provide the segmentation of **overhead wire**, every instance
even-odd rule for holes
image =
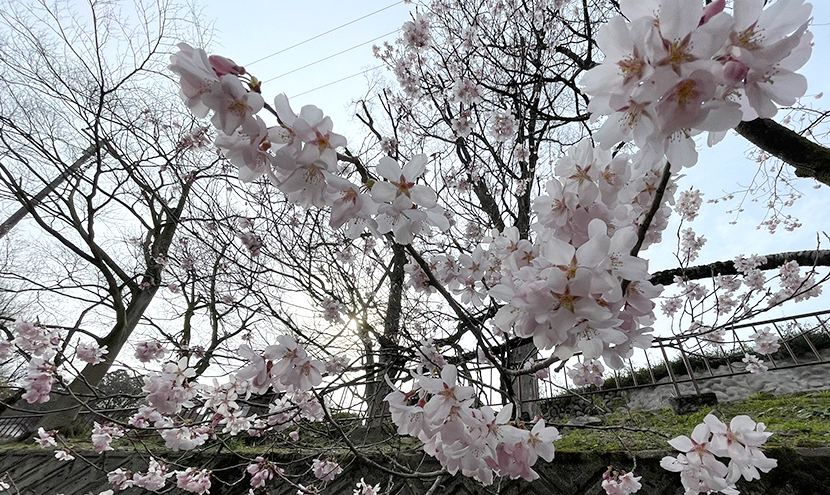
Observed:
[[[331,33],[364,19],[401,4],[406,2],[405,0],[401,0],[394,3],[348,22],[324,32],[307,39],[271,54],[249,63],[245,65],[250,66],[297,47],[314,40]]]
[[[372,71],[384,66],[381,64],[351,75],[314,88],[292,96],[291,98],[295,98],[329,86]]]
[[[325,57],[300,67],[263,81],[265,83],[273,81],[277,79],[291,74],[312,66],[340,55],[391,35],[399,31],[401,29],[397,29],[377,37],[365,42],[356,45],[331,55]]]

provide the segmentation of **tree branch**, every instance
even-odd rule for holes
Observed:
[[[734,275],[738,274],[733,261],[720,261],[709,264],[686,268],[679,268],[655,272],[649,281],[653,284],[670,285],[674,283],[674,276],[680,276],[688,280],[696,280],[713,277],[719,275]],[[830,266],[830,250],[810,250],[804,251],[788,252],[766,255],[767,262],[759,266],[759,270],[770,270],[778,268],[791,261],[795,261],[801,266]]]
[[[795,168],[795,174],[799,177],[810,177],[825,184],[830,186],[830,149],[815,143],[782,125],[770,119],[759,119],[747,122],[742,122],[734,129],[742,136],[761,149]]]

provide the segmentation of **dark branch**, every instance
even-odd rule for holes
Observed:
[[[741,122],[735,129],[741,135],[764,151],[776,157],[795,168],[795,174],[799,177],[810,177],[830,186],[830,149],[817,144],[770,119],[756,119],[748,122]]]
[[[709,264],[686,268],[679,268],[661,271],[654,273],[649,281],[653,284],[670,285],[674,283],[674,277],[679,276],[689,280],[696,280],[713,277],[719,275],[738,275],[734,262],[730,261],[721,261]],[[757,267],[762,270],[770,270],[778,268],[791,261],[796,261],[799,266],[830,266],[830,250],[822,250],[814,251],[805,251],[789,252],[766,255],[767,262]]]

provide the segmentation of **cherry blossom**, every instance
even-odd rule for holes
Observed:
[[[150,361],[163,359],[166,352],[161,343],[154,341],[149,341],[147,342],[142,342],[136,345],[135,357],[140,361],[145,363]]]
[[[110,485],[117,490],[124,490],[134,485],[131,472],[122,468],[118,468],[107,474],[107,478]]]
[[[109,445],[112,441],[123,436],[124,432],[123,429],[117,426],[103,426],[96,422],[94,422],[94,426],[92,431],[91,438],[93,445],[93,451],[97,453],[102,453],[111,450],[115,450]]]
[[[405,22],[402,27],[403,34],[402,38],[405,46],[416,51],[424,50],[430,46],[431,42],[429,27],[429,17],[421,13],[417,13],[412,21]]]
[[[313,462],[313,471],[316,478],[325,481],[332,481],[338,474],[342,473],[342,469],[335,461],[328,459],[323,460],[319,459],[315,459]]]
[[[51,431],[47,432],[41,426],[37,431],[38,436],[34,440],[41,448],[56,447],[57,443],[54,437],[55,432]]]
[[[184,471],[176,471],[175,474],[177,482],[177,487],[185,490],[186,491],[200,494],[208,493],[211,486],[210,477],[212,472],[204,469],[199,471],[195,468],[191,468]]]
[[[780,346],[778,343],[778,337],[772,333],[768,327],[764,327],[763,329],[757,331],[749,336],[754,340],[756,352],[768,355],[773,354],[779,350]]]
[[[266,483],[276,475],[282,475],[283,470],[261,456],[255,457],[256,464],[249,465],[246,469],[248,473],[252,475],[250,483],[252,488],[257,488],[264,487]]]
[[[753,373],[759,373],[763,372],[768,371],[768,367],[764,363],[764,361],[752,354],[747,353],[742,360],[746,365],[746,371]]]
[[[23,388],[27,391],[21,396],[29,403],[44,403],[49,401],[52,386],[55,380],[54,375],[54,364],[40,357],[34,357],[28,362],[27,373],[22,382]]]
[[[610,466],[603,476],[602,487],[605,491],[607,495],[629,495],[638,491],[643,486],[638,482],[642,477],[635,477],[632,472],[619,471]]]
[[[379,483],[373,486],[365,482],[363,478],[357,483],[352,495],[379,495],[381,492],[381,488]]]
[[[134,473],[132,478],[133,482],[133,486],[137,486],[148,490],[155,491],[162,489],[166,483],[166,479],[172,476],[175,473],[168,473],[166,466],[163,462],[159,461],[151,457],[149,461],[148,471],[144,474],[140,473]]]
[[[169,69],[180,75],[181,97],[196,117],[204,118],[210,110],[202,101],[203,95],[209,94],[213,85],[219,82],[219,78],[214,70],[206,53],[201,49],[195,49],[186,43],[180,43],[178,47],[180,51],[171,56]]]
[[[406,267],[408,286],[428,293],[441,287],[474,308],[499,305],[491,330],[499,337],[532,337],[535,346],[563,360],[581,352],[580,363],[568,373],[576,386],[602,385],[603,364],[619,370],[637,347],[650,347],[655,301],[662,288],[649,283],[648,261],[632,254],[659,241],[667,224],[677,185],[671,180],[654,216],[650,210],[668,160],[672,174],[697,162],[694,136],[707,131],[711,145],[743,119],[774,115],[778,104],[790,104],[805,91],[802,77],[793,73],[809,56],[810,35],[805,31],[811,7],[802,0],[738,0],[727,10],[724,1],[624,0],[619,5],[625,17],[614,18],[599,31],[598,43],[606,58],[579,81],[591,98],[591,120],[605,119],[596,135],[599,148],[586,138],[558,159],[545,193],[534,199],[535,222],[527,239],[514,227],[469,237],[466,254],[425,256],[433,281],[413,255]],[[329,225],[349,237],[389,235],[398,244],[410,244],[431,225],[446,231],[454,220],[438,206],[438,195],[426,183],[428,157],[416,154],[404,166],[385,155],[374,170],[357,167],[364,184],[352,183],[352,159],[339,160],[335,150],[347,144],[320,109],[308,104],[296,115],[283,94],[273,101],[278,125],[269,128],[256,114],[265,105],[260,94],[245,87],[246,70],[229,60],[183,45],[170,66],[181,77],[184,100],[202,118],[212,109],[218,145],[246,182],[265,175],[294,205],[330,210]],[[234,435],[247,430],[252,436],[325,417],[322,401],[312,389],[322,383],[324,373],[343,369],[314,359],[292,336],[282,335],[262,352],[244,344],[237,353],[247,362],[227,384],[195,388],[186,360],[165,364],[163,372],[144,379],[150,407],[134,417],[136,424],[155,424],[171,448],[191,448],[218,431]],[[476,393],[428,338],[418,348],[419,367],[411,373],[413,386],[407,393],[388,382],[392,390],[385,398],[398,433],[416,436],[445,469],[491,484],[495,475],[535,480],[534,462],[553,459],[558,432],[536,417],[531,430],[511,422],[512,408],[475,407]],[[709,418],[688,437],[678,437],[669,443],[682,452],[661,462],[665,468],[679,473],[688,493],[715,491],[733,493],[737,478],[753,479],[775,465],[758,450],[766,438],[763,425],[736,418],[729,427]],[[450,78],[441,93],[455,106],[445,118],[459,142],[477,131],[500,143],[512,140],[513,162],[525,163],[532,157],[517,136],[519,115],[510,111],[485,113],[487,124],[475,123],[484,74],[475,71]],[[419,12],[403,28],[401,56],[377,47],[376,55],[390,65],[405,93],[418,98],[426,49],[433,43],[428,16]],[[738,302],[733,293],[743,284],[753,291],[764,287],[759,258],[735,260],[743,279],[718,277],[719,311],[731,311]],[[796,266],[786,266],[777,274],[782,287],[771,302],[817,296],[813,273],[802,276]],[[206,411],[214,412],[209,425],[200,429],[171,418],[202,388]],[[284,393],[270,405],[267,417],[245,416],[237,399],[271,389]],[[607,493],[634,493],[640,488],[639,477],[617,470],[602,480]],[[692,263],[706,240],[689,229],[681,231],[681,264]],[[255,489],[282,472],[260,456],[248,468]],[[701,202],[699,191],[683,191],[674,209],[687,221],[694,220]],[[314,460],[314,476],[330,482],[341,468],[332,460]],[[239,236],[252,255],[260,254],[262,241],[248,225]],[[678,285],[691,302],[708,297],[702,285],[682,280]],[[344,309],[333,296],[322,303],[326,320],[337,323]],[[28,345],[50,352],[54,339],[32,329]],[[756,350],[775,352],[777,344],[768,333],[755,332]],[[486,168],[472,163],[470,177],[455,181],[462,195]],[[538,185],[521,176],[504,185],[523,195]],[[396,138],[378,138],[386,155],[406,151]],[[475,53],[475,28],[468,28],[462,36],[462,52]],[[663,311],[674,315],[683,305],[680,295],[664,301]],[[194,468],[177,473],[178,484],[188,484],[200,471]],[[632,141],[638,150],[627,153],[609,151],[623,141]],[[539,14],[526,17],[542,31],[552,23]],[[744,359],[750,372],[766,367],[749,353]],[[380,489],[361,481],[354,494],[367,495]],[[652,223],[647,232],[637,237],[646,219]],[[731,457],[729,468],[716,457]]]
[[[67,450],[59,449],[60,450],[55,450],[55,454],[54,452],[55,458],[59,461],[70,461],[74,459],[75,457],[68,452]]]
[[[107,353],[107,346],[100,347],[94,343],[80,343],[76,348],[76,355],[81,360],[94,365],[104,362],[105,360],[103,356]]]

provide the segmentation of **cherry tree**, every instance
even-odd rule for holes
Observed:
[[[553,461],[559,431],[523,403],[553,363],[569,364],[576,385],[596,384],[605,368],[620,369],[636,348],[647,349],[654,339],[655,309],[664,285],[676,284],[681,292],[662,301],[662,311],[687,315],[694,323],[684,338],[708,336],[778,305],[819,296],[825,277],[816,267],[827,262],[826,252],[739,257],[724,266],[699,268],[692,265],[703,241],[692,231],[679,231],[678,270],[650,274],[645,251],[659,246],[672,213],[692,222],[702,201],[695,191],[676,191],[679,174],[697,164],[697,144],[716,145],[732,128],[803,175],[826,183],[826,149],[771,120],[782,106],[792,106],[806,90],[806,79],[796,72],[811,55],[810,5],[803,0],[737,1],[630,0],[619,2],[434,2],[417,7],[397,43],[374,49],[398,81],[358,105],[357,114],[370,136],[362,150],[352,150],[322,110],[310,104],[296,112],[284,94],[269,94],[269,88],[231,59],[182,42],[169,61],[186,105],[197,119],[210,119],[222,157],[238,171],[245,210],[216,223],[202,222],[189,240],[158,255],[178,259],[183,268],[167,286],[184,303],[177,355],[144,377],[146,402],[124,425],[96,425],[92,436],[95,452],[105,452],[127,427],[157,430],[169,450],[195,451],[219,436],[274,434],[284,446],[327,423],[344,447],[383,473],[406,477],[432,477],[460,473],[488,485],[498,476],[535,480],[537,460]],[[711,415],[690,434],[669,442],[682,454],[662,460],[664,468],[679,473],[686,491],[734,493],[737,479],[752,480],[776,466],[759,448],[770,435],[763,424],[741,415],[726,424]],[[397,434],[417,437],[425,453],[441,462],[441,472],[420,473],[394,463],[378,463],[354,442],[335,413],[346,396],[363,398],[371,426],[381,429],[387,411]],[[47,327],[20,320],[7,347],[28,353],[30,372],[23,381],[27,401],[40,403],[50,398],[50,357],[66,353],[68,338]],[[173,474],[162,461],[151,459],[146,473],[109,472],[112,487],[161,489]],[[245,332],[198,334],[188,319],[203,309],[237,312]],[[306,494],[318,488],[301,485],[263,455],[247,465],[252,489],[278,477]],[[201,494],[211,487],[211,473],[202,466],[179,465],[176,486]],[[610,470],[601,482],[607,493],[633,493],[641,487],[634,473]],[[343,469],[323,448],[307,470],[320,484],[332,481]],[[316,321],[286,305],[316,305],[333,330],[315,331]],[[229,218],[251,262],[227,255]],[[142,341],[135,357],[145,363],[164,356],[163,345]],[[73,351],[91,367],[100,366],[101,347],[78,345]],[[223,367],[228,379],[207,384],[196,378],[211,365]],[[506,399],[500,410],[483,403],[483,389],[496,388]],[[472,371],[485,365],[497,370],[499,383],[482,383]],[[257,314],[285,329],[280,336],[260,332]],[[214,277],[196,277],[196,258],[213,268]],[[46,428],[37,433],[40,445],[55,445],[55,434]],[[776,342],[759,332],[758,348],[771,352]],[[708,293],[694,279],[714,277],[715,289]],[[377,488],[361,480],[355,493],[377,493]],[[183,413],[198,408],[204,420],[191,423]],[[193,352],[195,338],[209,342],[205,352]],[[747,355],[746,363],[758,372],[763,367]],[[283,287],[297,294],[292,298],[278,295]],[[264,407],[255,415],[241,405]]]

